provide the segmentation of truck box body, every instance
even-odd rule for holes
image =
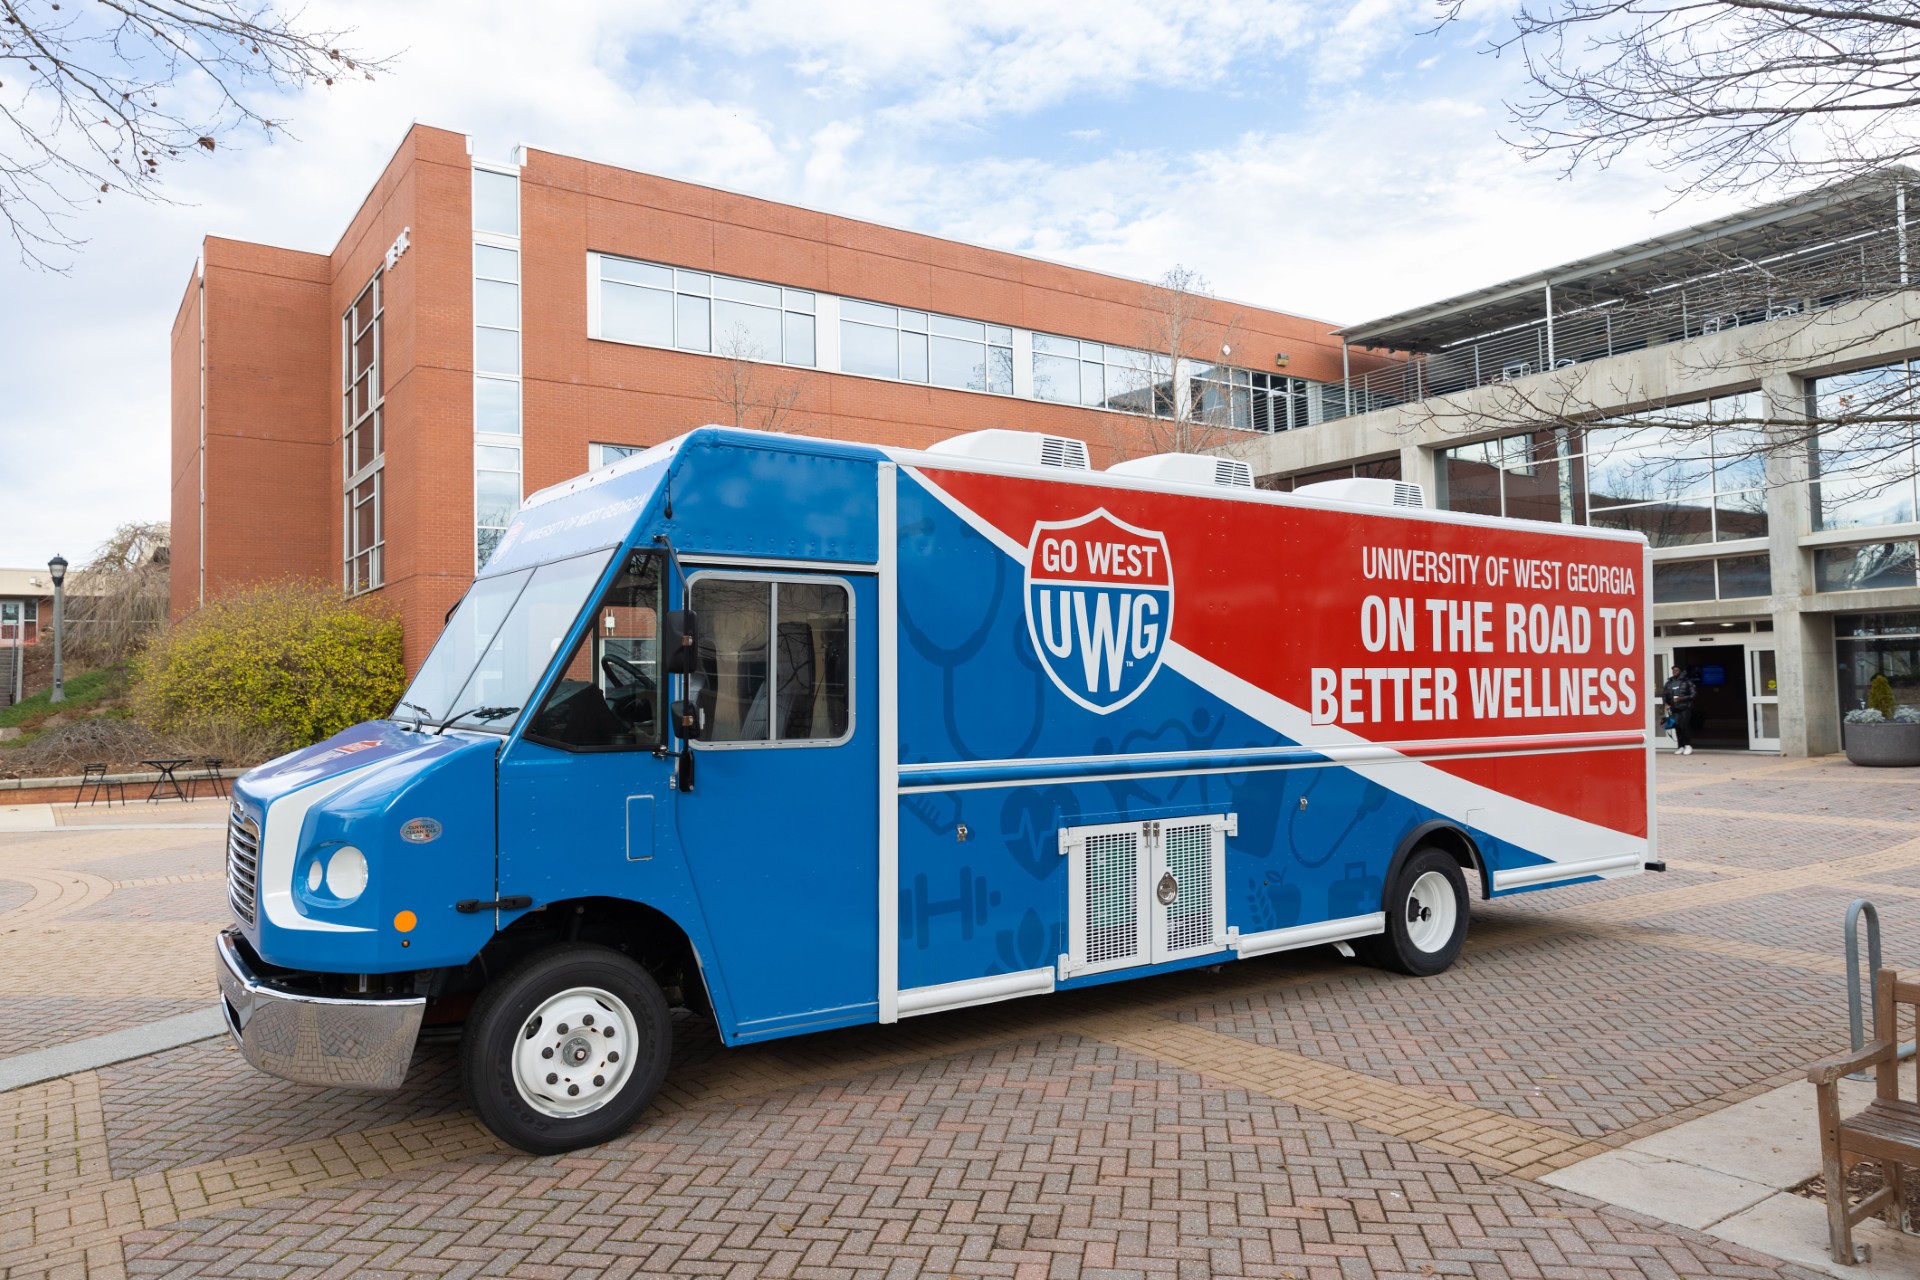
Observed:
[[[1380,934],[1395,866],[1426,845],[1452,851],[1477,897],[1638,873],[1652,857],[1648,547],[1635,535],[708,428],[535,496],[515,519],[408,697],[424,704],[256,770],[236,788],[236,827],[259,851],[233,882],[238,931],[261,966],[290,973],[404,975],[464,967],[519,920],[585,903],[639,903],[685,934],[725,1041],[738,1044]],[[677,691],[699,706],[701,740],[610,728],[591,744],[550,710],[563,683],[588,705],[659,717]],[[702,643],[698,677],[660,674],[657,618],[693,600]],[[371,867],[359,898],[329,903],[316,858],[350,842]],[[650,583],[660,581],[660,610],[598,604],[616,581]],[[503,714],[434,733],[456,698]],[[479,666],[466,684],[445,676],[469,650]],[[677,752],[693,753],[690,791]]]

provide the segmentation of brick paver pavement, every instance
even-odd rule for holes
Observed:
[[[1419,982],[1388,976],[1315,950],[1098,989],[726,1051],[700,1021],[680,1019],[674,1071],[648,1119],[624,1139],[593,1151],[537,1160],[501,1148],[465,1112],[450,1045],[423,1045],[406,1091],[381,1097],[261,1077],[217,1040],[0,1095],[0,1275],[457,1275],[994,1276],[1593,1277],[1804,1276],[1779,1262],[1543,1186],[1539,1174],[1787,1082],[1845,1036],[1839,911],[1856,894],[1879,899],[1891,965],[1920,961],[1920,797],[1904,779],[1829,762],[1701,755],[1661,761],[1662,838],[1671,873],[1476,904],[1468,952],[1451,973]],[[218,824],[220,804],[66,813],[63,831],[0,837],[0,1057],[161,1017],[209,1002],[208,933],[222,918],[219,830],[129,830],[171,816]]]

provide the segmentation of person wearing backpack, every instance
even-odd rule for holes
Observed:
[[[1678,755],[1690,755],[1692,751],[1690,718],[1692,702],[1698,690],[1681,665],[1674,664],[1670,677],[1661,688],[1661,696],[1673,725]]]

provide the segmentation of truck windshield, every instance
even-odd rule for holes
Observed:
[[[555,656],[613,553],[611,548],[477,581],[458,607],[402,701],[419,708],[429,723],[447,720],[449,725],[505,733],[518,717],[497,714],[499,708],[522,708]],[[474,716],[483,710],[496,713],[484,718]]]

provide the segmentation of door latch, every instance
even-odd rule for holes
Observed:
[[[1164,873],[1156,885],[1156,898],[1162,906],[1171,906],[1177,901],[1179,894],[1179,886],[1177,880],[1170,870]]]
[[[462,900],[455,903],[455,910],[460,913],[471,914],[489,910],[514,911],[526,909],[532,905],[532,897],[524,895],[513,895],[490,901],[472,900]]]

